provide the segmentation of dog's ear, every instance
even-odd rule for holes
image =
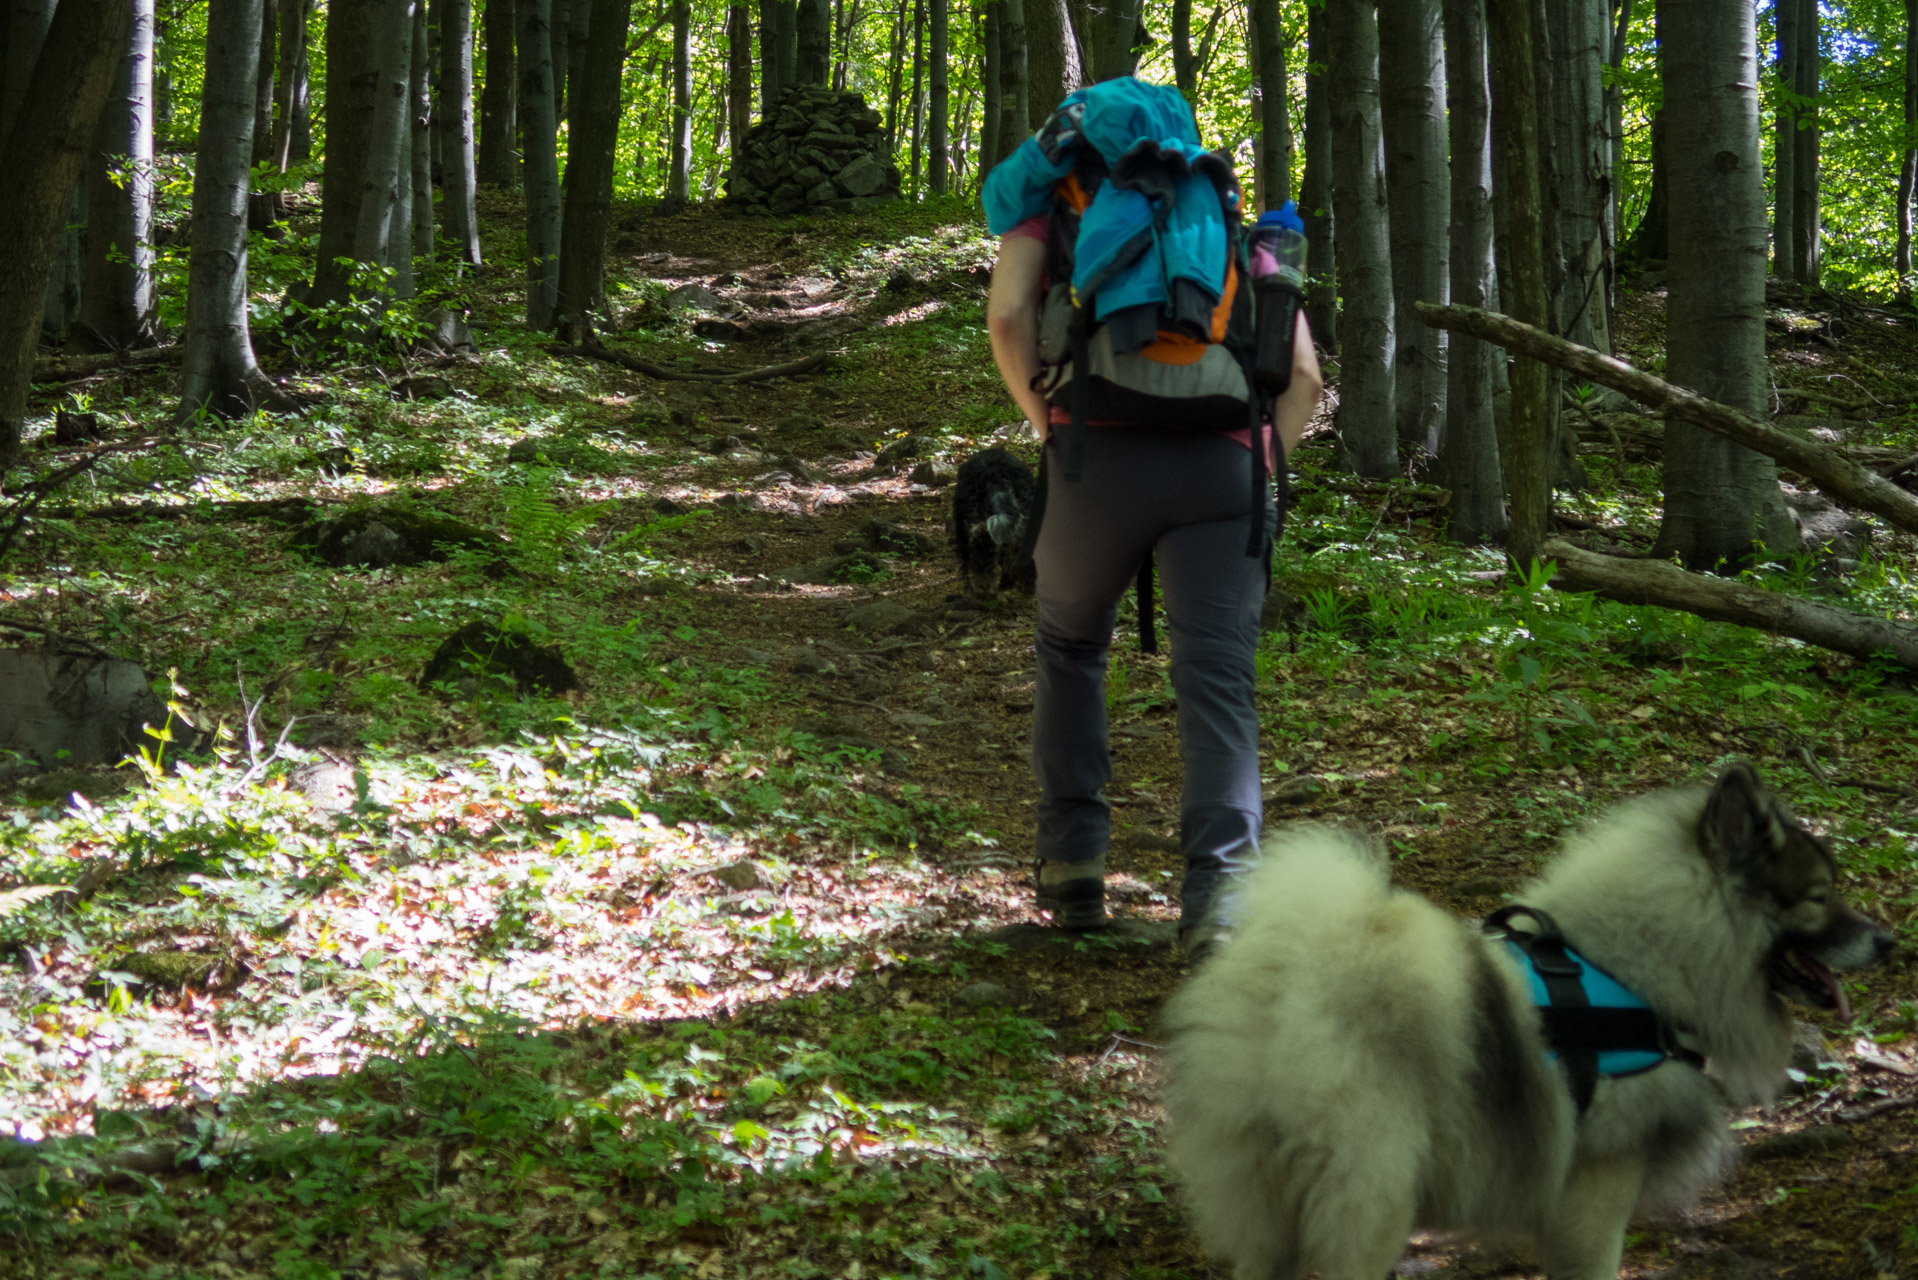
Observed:
[[[1740,869],[1763,857],[1777,847],[1777,807],[1751,764],[1739,760],[1726,768],[1713,785],[1700,820],[1700,839],[1703,852],[1722,868]]]

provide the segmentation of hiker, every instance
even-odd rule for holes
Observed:
[[[1141,643],[1150,648],[1149,585],[1152,565],[1162,580],[1184,771],[1180,839],[1185,860],[1179,937],[1189,959],[1200,956],[1226,922],[1212,914],[1221,885],[1256,858],[1262,815],[1255,698],[1255,651],[1282,503],[1270,490],[1318,403],[1322,382],[1308,327],[1297,306],[1266,311],[1279,342],[1259,333],[1240,244],[1238,193],[1228,158],[1201,149],[1190,109],[1176,90],[1121,77],[1070,94],[1046,126],[990,174],[984,195],[990,229],[1002,237],[987,312],[993,352],[1006,386],[1043,442],[1037,537],[1037,671],[1032,758],[1038,785],[1036,899],[1056,927],[1091,928],[1104,923],[1103,880],[1110,825],[1105,673],[1117,603],[1135,576],[1141,584]],[[1280,348],[1280,372],[1252,377],[1252,354],[1262,346]],[[1254,389],[1259,380],[1285,386],[1274,398]],[[1277,219],[1298,226],[1289,201]]]

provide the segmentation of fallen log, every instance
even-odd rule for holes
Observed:
[[[822,368],[831,359],[831,353],[823,352],[782,364],[734,372],[695,371],[670,369],[600,345],[556,346],[548,348],[550,354],[600,360],[656,379],[722,383],[749,382],[803,374]]]
[[[1593,592],[1620,603],[1656,605],[1782,635],[1859,658],[1870,658],[1888,650],[1903,666],[1918,670],[1918,628],[1703,574],[1687,572],[1669,561],[1626,559],[1586,551],[1559,539],[1545,543],[1540,554],[1559,563],[1551,585],[1561,589]]]
[[[144,368],[179,361],[184,353],[184,344],[175,343],[168,346],[101,353],[36,358],[31,379],[35,383],[65,381],[88,377],[108,370]]]
[[[1879,515],[1903,531],[1918,533],[1918,497],[1833,449],[1771,426],[1757,417],[1698,395],[1610,357],[1497,313],[1461,306],[1417,303],[1418,315],[1429,326],[1465,332],[1616,390],[1641,403],[1663,410],[1668,418],[1683,421],[1767,455],[1806,477],[1837,502]]]

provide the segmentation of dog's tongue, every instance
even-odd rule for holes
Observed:
[[[1794,950],[1789,953],[1792,961],[1801,971],[1818,982],[1832,999],[1835,1011],[1840,1020],[1848,1022],[1852,1019],[1852,1010],[1848,999],[1834,973],[1814,957],[1804,951]]]

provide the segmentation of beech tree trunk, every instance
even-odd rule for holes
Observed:
[[[1305,110],[1305,163],[1299,204],[1307,238],[1308,297],[1307,316],[1316,341],[1328,352],[1338,352],[1337,295],[1332,188],[1332,117],[1323,5],[1307,9],[1307,64]]]
[[[193,184],[187,328],[182,394],[175,418],[186,423],[207,412],[229,417],[283,401],[255,362],[248,326],[247,255],[249,177],[256,120],[256,89],[264,0],[209,0],[204,82]]]
[[[1750,413],[1761,412],[1769,384],[1764,356],[1764,193],[1758,141],[1759,126],[1754,12],[1744,0],[1690,0],[1660,7],[1661,58],[1671,189],[1671,255],[1668,273],[1666,378],[1705,397]],[[1782,504],[1771,459],[1680,422],[1668,424],[1664,453],[1664,515],[1655,554],[1678,558],[1690,569],[1738,571],[1750,564],[1758,537],[1774,548],[1794,545],[1795,530]]]
[[[1484,0],[1444,0],[1443,11],[1447,108],[1450,134],[1450,298],[1461,306],[1484,309],[1495,305],[1490,124]],[[1448,349],[1446,415],[1440,453],[1441,469],[1451,493],[1448,533],[1454,541],[1470,545],[1499,541],[1506,532],[1503,477],[1493,410],[1494,364],[1503,354],[1474,335],[1454,332]]]
[[[410,148],[411,172],[410,193],[411,255],[421,264],[430,264],[434,259],[435,223],[433,203],[432,112],[430,69],[431,38],[426,4],[415,0],[409,122],[411,129]]]
[[[1010,156],[1034,130],[1031,105],[1030,45],[1025,24],[1026,0],[1000,0],[1000,43],[1002,78],[1001,115],[999,134],[1000,159]],[[1038,3],[1053,3],[1053,0],[1034,0]]]
[[[1747,410],[1715,401],[1687,388],[1634,368],[1618,359],[1569,342],[1507,316],[1456,305],[1437,307],[1420,305],[1420,318],[1427,324],[1477,336],[1537,361],[1547,363],[1591,382],[1611,388],[1664,414],[1668,449],[1672,423],[1683,423],[1776,460],[1807,478],[1836,503],[1877,514],[1904,531],[1918,533],[1918,496],[1832,447],[1776,427]]]
[[[553,83],[550,0],[519,0],[518,29],[519,109],[523,126],[524,182],[527,221],[528,327],[542,332],[553,328],[556,304],[560,245],[560,197],[556,149],[557,119]]]
[[[1909,276],[1913,273],[1913,201],[1918,192],[1918,0],[1904,0],[1905,36],[1903,115],[1908,146],[1902,152],[1895,218],[1897,234],[1894,267],[1900,278],[1900,292],[1910,294]]]
[[[1495,190],[1503,189],[1509,271],[1499,278],[1514,317],[1542,331],[1550,326],[1550,313],[1544,238],[1533,13],[1529,0],[1487,0]],[[1543,543],[1550,510],[1553,443],[1556,422],[1548,366],[1535,359],[1521,358],[1512,364],[1510,382],[1507,439],[1501,452],[1509,494],[1508,552],[1521,568],[1535,560]]]
[[[476,180],[503,186],[513,185],[518,179],[518,161],[515,153],[517,137],[517,66],[515,42],[515,0],[484,0],[484,27],[486,79],[481,94]]]
[[[410,169],[405,165],[410,154],[413,11],[419,0],[380,0],[376,17],[376,95],[362,184],[363,190],[354,237],[353,257],[357,262],[395,267],[396,246],[410,243],[410,227],[398,217],[403,185],[410,186]]]
[[[1821,279],[1822,259],[1820,197],[1820,125],[1816,105],[1806,105],[1800,109],[1791,176],[1795,187],[1792,208],[1794,220],[1792,239],[1795,277],[1804,284],[1817,285]],[[1819,45],[1819,10],[1817,0],[1786,0],[1799,4],[1799,13],[1796,28],[1798,47],[1793,66],[1796,99],[1810,104],[1820,92],[1822,62]]]
[[[1601,70],[1609,43],[1607,0],[1553,0],[1544,6],[1551,30],[1552,94],[1550,149],[1554,157],[1555,183],[1545,197],[1553,215],[1549,252],[1554,255],[1558,285],[1558,332],[1579,343],[1607,352],[1611,349],[1609,328],[1610,260],[1606,212],[1611,166],[1607,145]]]
[[[435,118],[439,130],[442,177],[444,233],[461,263],[477,266],[481,260],[477,210],[477,168],[475,150],[473,99],[473,37],[471,19],[471,0],[441,0],[439,100]]]
[[[1087,83],[1133,74],[1138,61],[1132,50],[1139,27],[1141,0],[1104,0],[1099,6],[1087,6],[1088,15],[1079,32],[1083,54],[1083,82]],[[1056,98],[1047,112],[1058,103]]]
[[[572,10],[576,0],[550,0],[549,31],[548,38],[551,58],[555,121],[562,124],[567,121],[570,102],[567,79],[570,64],[569,59]],[[589,4],[591,0],[577,0]]]
[[[1003,58],[1001,46],[1001,29],[1003,5],[995,0],[986,0],[982,5],[981,37],[982,55],[981,78],[982,86],[982,120],[980,134],[978,170],[981,180],[1003,158],[1000,132],[1003,97]],[[1909,0],[1915,6],[1918,0]]]
[[[1793,209],[1797,189],[1793,174],[1796,152],[1796,123],[1798,111],[1791,99],[1796,90],[1795,64],[1798,52],[1797,28],[1800,9],[1799,0],[1774,0],[1775,53],[1774,66],[1778,104],[1774,117],[1772,258],[1774,275],[1782,279],[1794,279],[1795,265],[1793,238],[1796,222]]]
[[[753,86],[752,28],[750,8],[742,2],[728,5],[728,66],[727,87],[728,109],[731,120],[729,158],[732,172],[736,173],[742,160],[745,137],[751,125]]]
[[[564,208],[557,304],[560,337],[569,343],[587,343],[593,340],[592,310],[604,304],[604,247],[612,196],[623,70],[631,13],[631,0],[593,0],[588,56],[576,85],[576,116],[565,177]]]
[[[1326,8],[1326,33],[1333,120],[1332,175],[1338,275],[1343,294],[1338,419],[1342,464],[1361,475],[1382,479],[1398,473],[1394,378],[1397,348],[1379,78],[1379,35],[1375,12],[1369,3],[1342,3]]]
[[[1066,94],[1086,83],[1081,50],[1066,0],[1023,0],[1027,79],[1027,116],[1018,136],[1020,141],[1043,125]]]
[[[1669,256],[1669,193],[1667,179],[1664,111],[1653,112],[1651,123],[1651,179],[1645,207],[1632,237],[1630,250],[1632,258],[1642,268],[1654,261],[1662,267]]]
[[[928,189],[933,196],[945,196],[948,191],[950,166],[949,149],[948,0],[925,0],[928,11],[929,109],[928,142]]]
[[[1262,208],[1277,208],[1294,193],[1292,156],[1293,144],[1286,89],[1288,78],[1281,26],[1282,14],[1278,0],[1251,0],[1248,11],[1258,107],[1253,120],[1260,126],[1255,154],[1257,185],[1263,197]],[[1191,93],[1181,84],[1181,92]]]
[[[922,158],[924,111],[923,91],[925,67],[924,52],[925,0],[914,0],[911,34],[912,78],[909,101],[910,127],[909,166],[905,186],[908,199],[916,201],[922,193]]]
[[[775,51],[778,62],[778,81],[781,92],[798,83],[797,71],[798,63],[797,36],[797,0],[780,0],[775,9],[777,28],[775,43]]]
[[[798,0],[795,16],[795,50],[797,83],[809,85],[824,85],[828,83],[831,68],[832,46],[832,22],[829,0]]]
[[[272,158],[272,121],[275,97],[275,75],[278,58],[278,5],[272,0],[263,5],[260,27],[258,65],[255,81],[255,115],[252,146],[252,164],[261,164]]]
[[[122,0],[65,0],[54,14],[36,58],[22,67],[9,43],[8,95],[17,105],[5,113],[9,127],[0,136],[0,171],[9,177],[8,199],[0,202],[0,243],[8,247],[0,257],[0,468],[18,460],[34,354],[39,337],[53,248],[84,167],[119,63],[128,46],[133,8]]]
[[[329,0],[325,31],[326,163],[321,170],[321,216],[314,282],[306,300],[316,308],[340,302],[349,297],[351,280],[349,265],[356,257],[356,235],[364,196],[367,159],[372,143],[375,105],[381,70],[376,51],[380,19],[393,0]]]
[[[42,296],[44,334],[56,343],[64,342],[77,316],[84,281],[80,229],[86,221],[85,187],[76,182],[61,220]],[[56,0],[12,0],[10,13],[0,10],[7,34],[7,58],[11,73],[7,79],[9,104],[0,114],[0,129],[7,127],[6,120],[24,114],[24,98],[32,68],[37,64],[54,15]]]
[[[279,60],[275,93],[275,114],[270,155],[280,173],[287,173],[294,162],[305,157],[295,154],[298,125],[306,113],[309,64],[307,41],[308,0],[278,0]]]
[[[1415,302],[1445,302],[1447,295],[1449,185],[1446,164],[1445,82],[1439,0],[1387,0],[1381,7],[1379,67],[1386,155],[1397,360],[1394,375],[1397,436],[1403,451],[1436,455],[1445,412],[1446,352],[1439,331],[1416,323]]]
[[[96,350],[115,350],[146,345],[154,336],[154,253],[152,244],[153,182],[152,87],[155,0],[131,0],[131,32],[95,136],[87,173],[89,224],[80,326]]]
[[[1559,563],[1551,585],[1568,591],[1591,591],[1625,604],[1660,606],[1783,635],[1866,660],[1888,651],[1904,667],[1918,669],[1918,628],[1877,617],[1871,617],[1792,596],[1685,571],[1663,560],[1626,559],[1601,555],[1555,540],[1544,545],[1543,553]]]
[[[691,97],[690,18],[690,0],[672,0],[671,10],[674,56],[669,174],[664,204],[671,209],[683,208],[690,201],[690,173],[692,142]]]

